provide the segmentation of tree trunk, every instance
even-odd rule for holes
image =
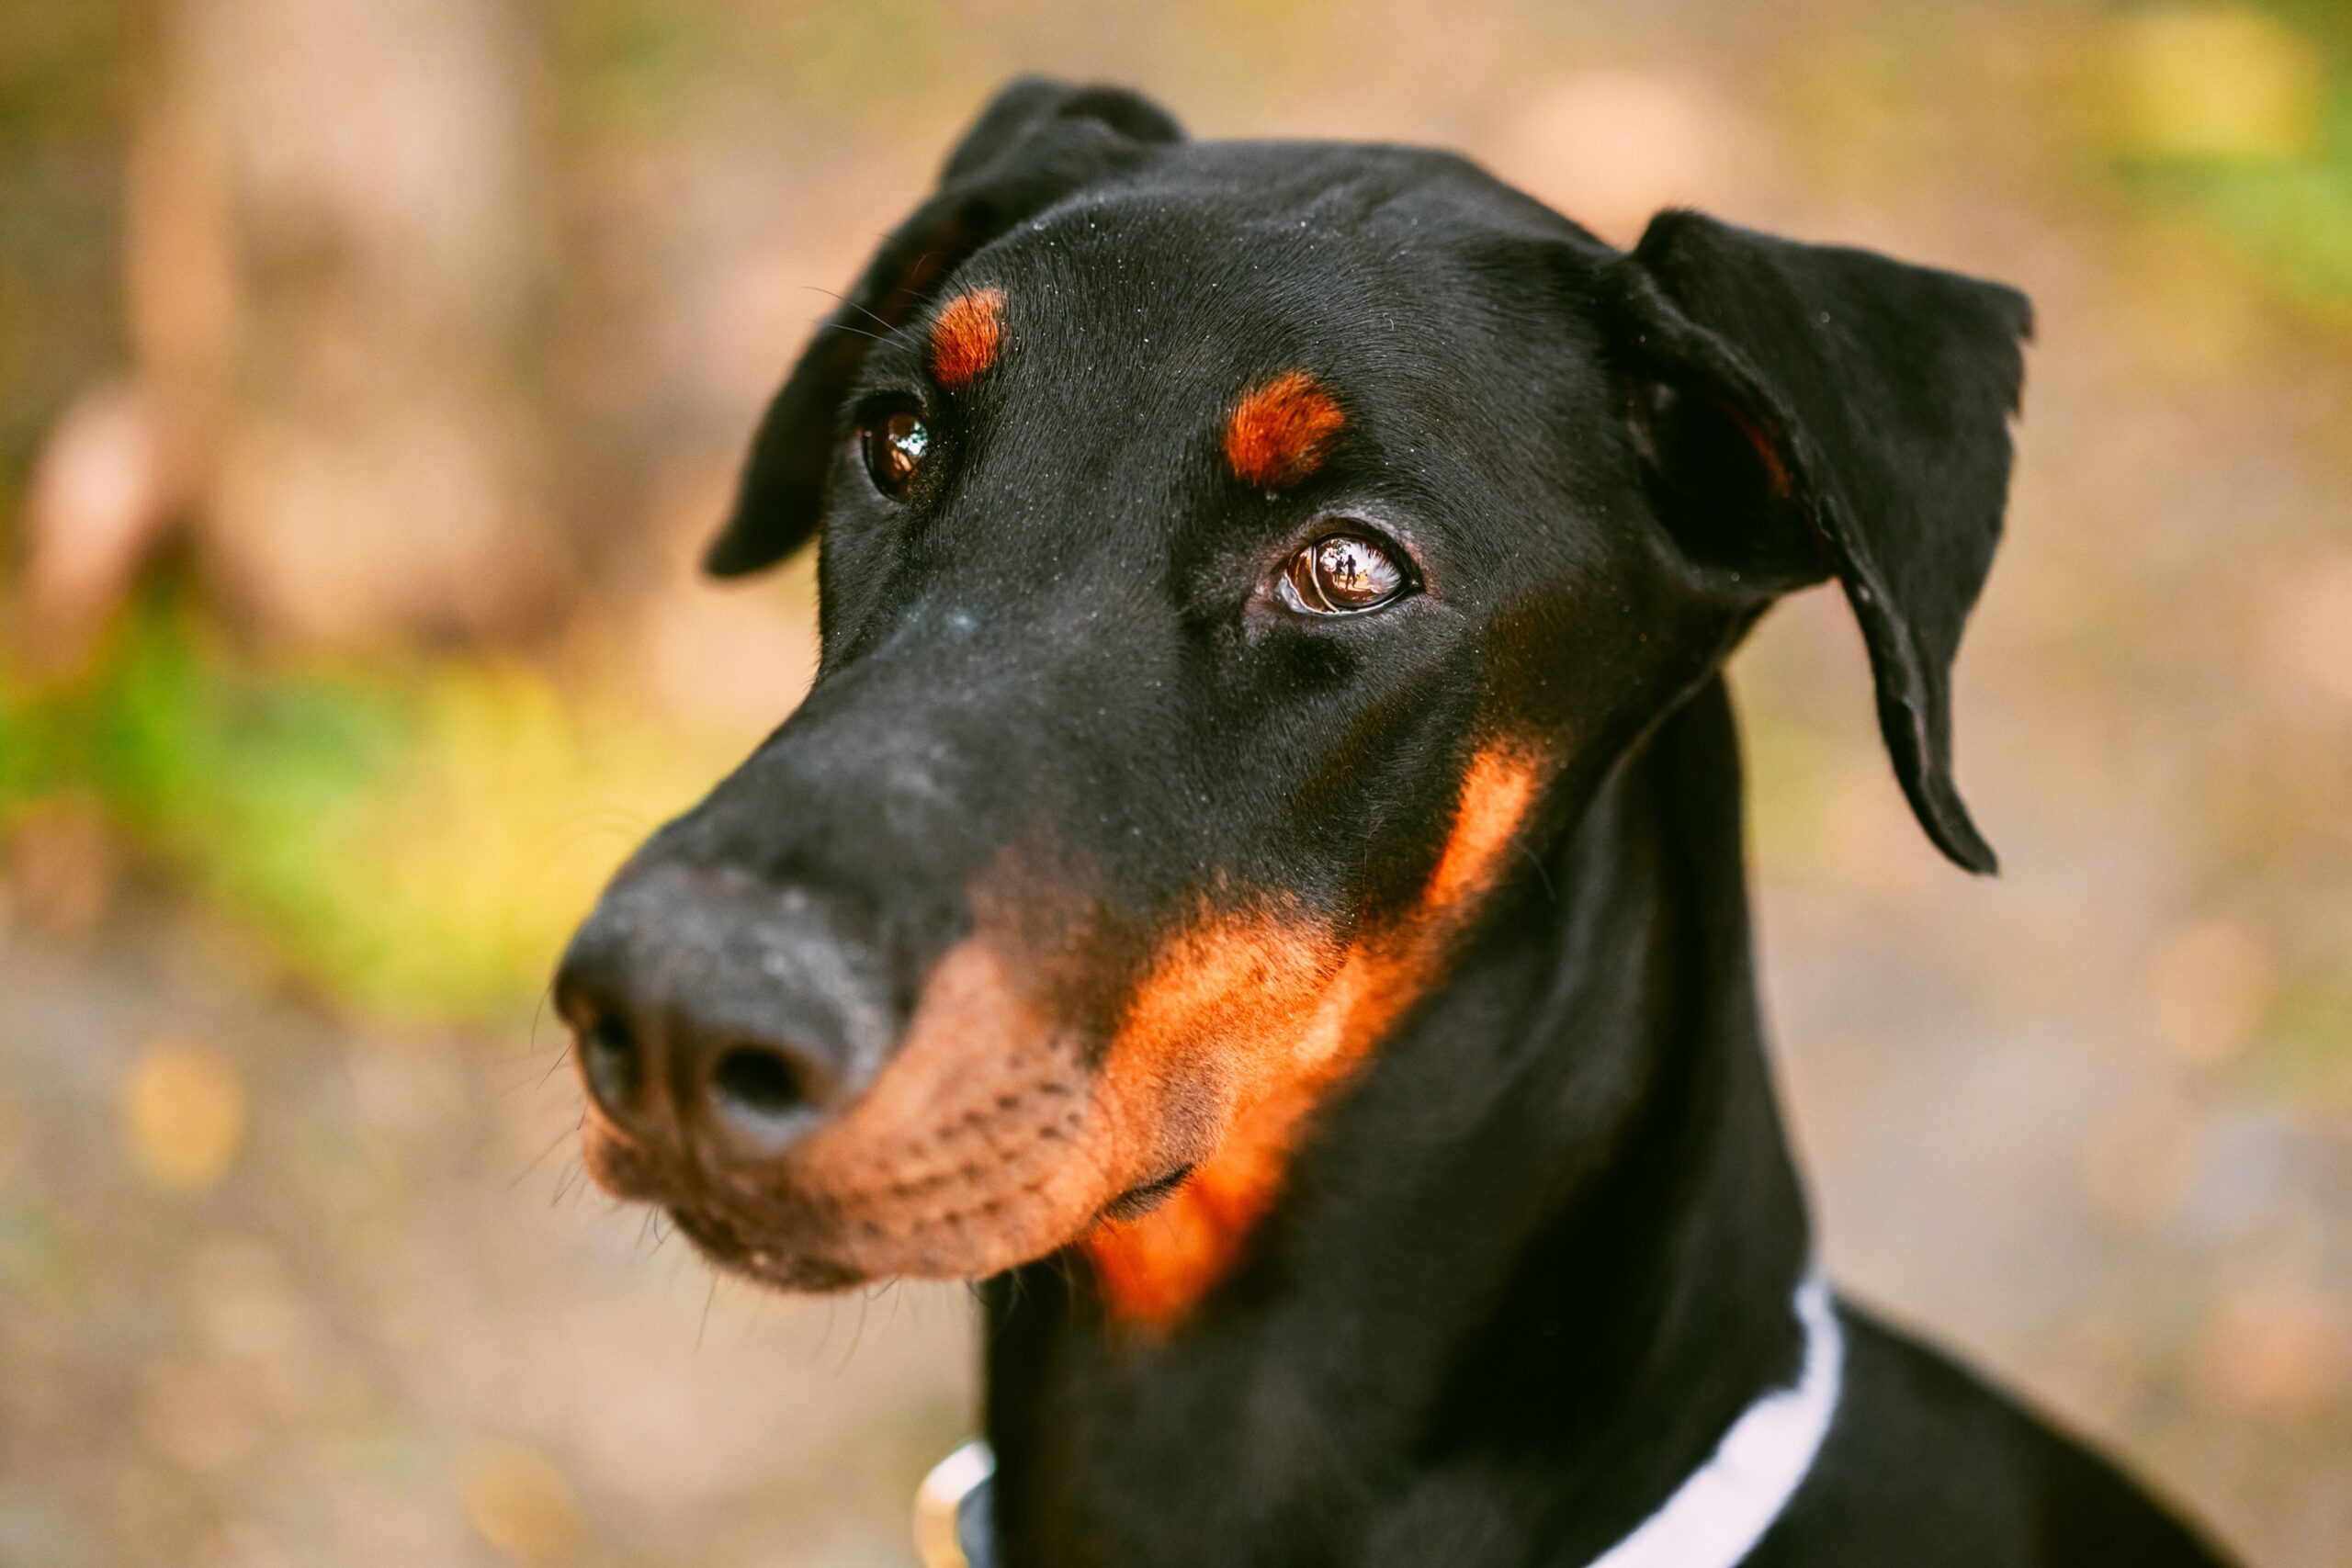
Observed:
[[[535,50],[517,0],[156,0],[156,76],[133,141],[128,275],[139,369],[175,412],[203,559],[230,601],[258,630],[300,643],[351,646],[421,637],[491,638],[529,630],[561,602],[572,570],[563,534],[546,503],[542,410],[531,373],[536,322],[543,317],[549,182],[532,107]]]

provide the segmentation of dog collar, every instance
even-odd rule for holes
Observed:
[[[1805,1276],[1794,1297],[1795,1312],[1804,1331],[1804,1358],[1796,1382],[1758,1398],[1727,1430],[1710,1457],[1652,1516],[1593,1563],[1590,1568],[1736,1568],[1776,1522],[1811,1470],[1834,1420],[1842,1385],[1845,1346],[1826,1280],[1815,1271]]]
[[[974,1439],[955,1450],[925,1476],[916,1495],[914,1524],[915,1541],[922,1568],[994,1568],[989,1484],[995,1467],[993,1451],[987,1443]]]
[[[1643,1524],[1589,1565],[1592,1568],[1736,1568],[1770,1530],[1810,1472],[1835,1418],[1843,1382],[1844,1342],[1829,1289],[1818,1271],[1807,1274],[1795,1293],[1794,1309],[1804,1336],[1803,1359],[1796,1382],[1758,1398],[1733,1423],[1708,1459]],[[985,1442],[972,1441],[958,1448],[931,1472],[917,1493],[915,1538],[924,1568],[993,1568],[990,1483],[995,1457]]]

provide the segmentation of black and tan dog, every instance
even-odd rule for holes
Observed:
[[[974,1550],[1007,1565],[1413,1564],[2187,1564],[2217,1559],[2118,1473],[1946,1360],[1827,1295],[1772,1096],[1752,975],[1727,655],[1779,595],[1834,578],[1861,625],[1894,770],[1928,835],[1962,867],[1994,866],[1951,780],[1948,671],[2002,526],[2029,305],[2004,287],[1668,212],[1627,254],[1452,155],[1388,146],[1188,141],[1163,111],[1125,92],[1021,81],[994,101],[811,345],[768,412],[713,570],[751,572],[821,533],[821,666],[807,702],[740,770],[634,857],[574,942],[558,987],[592,1097],[589,1167],[611,1191],[659,1204],[721,1266],[793,1290],[909,1276],[986,1279],[992,1521],[974,1510]]]

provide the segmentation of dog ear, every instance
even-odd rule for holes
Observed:
[[[1144,161],[1153,148],[1182,141],[1182,131],[1167,113],[1133,93],[1112,87],[1074,85],[1035,77],[1018,79],[1000,92],[948,157],[934,194],[887,239],[839,306],[822,323],[761,421],[729,520],[705,556],[705,570],[719,577],[740,576],[775,563],[806,541],[817,525],[836,439],[839,411],[874,335],[902,326],[936,296],[947,276],[978,249],[1071,194]]]
[[[1989,874],[1997,863],[1958,795],[1951,768],[1950,671],[2001,531],[2013,454],[2007,421],[2018,410],[2031,311],[2026,297],[2010,288],[1862,252],[1786,242],[1682,210],[1660,214],[1623,264],[1613,301],[1628,315],[1616,331],[1634,437],[1662,521],[1690,556],[1762,599],[1835,574],[1860,624],[1874,676],[1881,728],[1905,795],[1930,838],[1960,866]]]

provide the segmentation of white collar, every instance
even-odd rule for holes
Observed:
[[[1814,1271],[1800,1283],[1793,1303],[1804,1337],[1803,1363],[1795,1383],[1758,1399],[1727,1430],[1712,1455],[1659,1508],[1589,1568],[1733,1568],[1747,1557],[1780,1517],[1814,1464],[1838,1409],[1842,1382],[1843,1339],[1826,1282]]]
[[[1770,1529],[1809,1472],[1834,1420],[1841,1392],[1844,1344],[1828,1287],[1819,1272],[1808,1272],[1794,1295],[1794,1309],[1804,1332],[1804,1356],[1795,1383],[1758,1397],[1726,1431],[1712,1455],[1649,1517],[1589,1568],[1736,1568]],[[967,1568],[957,1529],[960,1506],[989,1481],[994,1469],[993,1454],[977,1440],[959,1448],[931,1472],[918,1495],[916,1533],[926,1568]]]

